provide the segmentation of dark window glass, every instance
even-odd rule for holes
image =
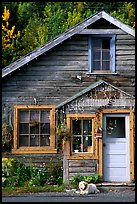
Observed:
[[[73,137],[72,146],[73,152],[89,152],[91,151],[92,143],[92,120],[73,120],[72,123]]]
[[[93,70],[110,70],[110,39],[104,39],[94,38],[93,41],[93,47],[92,58],[92,62]]]
[[[22,109],[19,113],[19,120],[20,118],[19,125],[19,136],[20,134],[19,141],[19,146],[50,146],[50,111],[46,110],[30,110],[22,111]]]

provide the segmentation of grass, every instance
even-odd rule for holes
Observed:
[[[45,192],[63,192],[64,190],[65,189],[63,184],[59,186],[57,185],[48,185],[36,187],[35,186],[31,187],[2,187],[2,194],[3,196],[8,195],[8,196],[13,195],[28,193],[32,193]]]

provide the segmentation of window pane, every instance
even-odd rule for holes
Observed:
[[[79,137],[74,137],[73,140],[73,152],[81,152],[82,147],[81,143],[82,145],[81,141],[82,143],[81,138],[82,137],[77,136]]]
[[[19,111],[19,122],[18,126],[19,134],[19,144],[20,148],[22,146],[50,146],[50,110],[44,109],[32,109],[30,110],[26,109],[28,110],[23,110]]]
[[[38,134],[39,132],[39,126],[35,126],[37,127],[30,127],[30,134]]]
[[[81,135],[81,120],[73,120],[73,134],[76,135]]]
[[[92,146],[92,137],[90,136],[83,136],[83,152],[88,152],[89,150],[88,151],[89,148],[87,147]]]
[[[37,110],[31,110],[30,115],[30,121],[39,121],[39,111]]]
[[[108,39],[101,38],[103,39],[99,38],[94,38],[93,40],[92,57],[92,70],[110,70],[110,39],[106,38]]]
[[[31,135],[30,138],[30,146],[39,146],[39,136],[37,135]]]
[[[102,70],[109,70],[110,68],[110,61],[103,61],[102,64]]]
[[[50,123],[41,123],[41,129],[40,134],[50,134]]]
[[[83,123],[83,135],[91,135],[92,133],[92,121],[90,120],[84,120]]]
[[[97,50],[96,49],[93,53],[93,60],[100,60],[101,58],[101,52]]]
[[[19,114],[19,120],[20,122],[24,122],[28,123],[29,121],[29,112],[27,111],[20,111]]]
[[[93,40],[93,49],[101,49],[101,43],[102,45],[101,39],[97,38],[99,39],[95,38]]]
[[[107,117],[106,120],[106,137],[113,138],[125,138],[125,117]]]
[[[49,123],[50,121],[50,111],[44,110],[46,111],[42,110],[44,111],[41,111],[41,122],[44,123]]]
[[[93,61],[93,70],[100,70],[101,68],[101,62],[99,61]]]
[[[110,60],[110,51],[108,50],[103,50],[102,57],[103,60]]]
[[[110,49],[110,39],[102,39],[102,49]]]
[[[48,135],[49,136],[41,135],[40,138],[40,146],[50,146],[50,136]]]
[[[20,148],[22,146],[28,146],[28,135],[20,135],[19,140],[19,144]]]
[[[19,130],[20,134],[28,134],[29,132],[29,124],[25,123],[20,123],[19,126]]]

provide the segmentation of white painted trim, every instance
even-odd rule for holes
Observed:
[[[130,27],[122,22],[122,21],[119,20],[114,17],[110,16],[110,15],[103,11],[102,12],[102,17],[116,26],[125,31],[125,32],[130,34],[135,37],[135,30]]]
[[[126,153],[127,151],[126,158],[126,166],[127,164],[126,169],[127,167],[126,172],[127,172],[126,179],[127,181],[125,182],[129,182],[130,180],[130,122],[129,117],[130,119],[130,114],[128,113],[122,113],[124,114],[118,113],[119,114],[115,113],[104,113],[103,116],[103,132],[105,131],[104,128],[106,128],[106,118],[109,117],[125,117],[125,139],[124,137],[126,144]],[[122,142],[123,140],[123,138],[116,138],[106,139],[105,135],[103,135],[103,143],[110,140],[111,142],[113,141],[114,143],[118,142]],[[105,171],[106,171],[105,166],[104,166],[106,161],[104,157],[104,151],[106,154],[106,148],[101,147],[103,148],[102,153],[103,151],[103,161],[102,166],[103,164],[103,174],[105,178],[104,179],[106,178],[108,174],[107,174],[108,172],[104,172]]]

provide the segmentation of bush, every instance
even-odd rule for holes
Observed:
[[[50,161],[48,165],[43,163],[42,165],[36,165],[31,162],[29,166],[26,166],[26,164],[17,160],[8,158],[2,158],[2,176],[4,180],[4,184],[3,185],[7,187],[19,187],[24,186],[24,185],[29,187],[36,186],[43,186],[47,184],[54,185],[61,185],[63,182],[63,171],[61,163],[58,162],[57,164],[52,161],[52,158]]]
[[[98,174],[90,175],[83,176],[85,175],[83,175],[78,174],[74,176],[69,179],[70,184],[75,188],[79,188],[78,187],[80,181],[84,181],[88,183],[95,183],[99,182],[100,178],[99,180],[99,175]]]

